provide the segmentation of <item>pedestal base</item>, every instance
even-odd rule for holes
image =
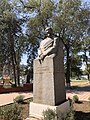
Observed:
[[[31,102],[30,105],[30,110],[29,108],[30,113],[29,111],[29,116],[35,117],[41,119],[43,118],[43,111],[46,111],[47,109],[51,109],[56,111],[58,118],[56,118],[56,120],[60,120],[61,115],[63,115],[64,118],[69,111],[70,110],[70,106],[69,101],[67,101],[57,106],[53,106],[41,104]]]

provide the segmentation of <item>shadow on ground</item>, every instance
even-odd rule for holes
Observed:
[[[86,113],[81,111],[75,111],[75,120],[90,120],[90,112]]]
[[[66,90],[70,90],[72,91],[73,90],[78,91],[82,91],[86,92],[84,91],[90,92],[90,85],[86,85],[88,86],[81,86],[83,87],[77,86],[72,86],[68,89],[66,87]]]

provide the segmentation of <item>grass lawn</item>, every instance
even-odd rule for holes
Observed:
[[[87,86],[90,86],[90,84],[88,80],[71,80],[71,89],[80,89]]]
[[[71,80],[71,86],[80,86],[81,87],[89,84],[89,81],[87,80]]]

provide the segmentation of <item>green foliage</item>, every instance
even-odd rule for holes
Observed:
[[[90,102],[90,97],[88,99]]]
[[[56,116],[56,111],[55,111],[51,109],[47,109],[46,111],[43,111],[44,120],[55,120]]]
[[[74,115],[74,110],[71,108],[73,107],[71,107],[69,112],[67,114],[64,120],[75,120]]]
[[[17,104],[16,103],[2,107],[0,107],[0,116],[2,120],[17,120],[22,118],[22,108]]]
[[[11,3],[7,0],[2,0],[4,1],[0,1],[0,24],[1,22],[0,27],[0,44],[1,42],[0,47],[0,65],[1,63],[3,68],[3,66],[7,60],[9,64],[12,65],[12,70],[15,82],[15,86],[18,82],[19,85],[19,67],[22,53],[24,52],[22,52],[23,46],[23,40],[20,39],[23,37],[22,30],[21,25],[22,27],[22,21],[17,15],[15,8],[13,8],[13,2]]]
[[[67,112],[66,115],[64,114],[60,111],[59,110],[57,115],[56,111],[51,109],[47,109],[47,110],[43,112],[44,120],[56,120],[58,118],[60,120],[74,120],[74,111],[71,105],[69,112],[68,110],[68,114]]]
[[[81,49],[81,43],[84,36],[84,32],[86,33],[89,23],[89,19],[90,17],[89,15],[90,11],[89,11],[90,9],[86,6],[82,6],[81,0],[59,0],[61,1],[57,4],[58,8],[57,6],[58,11],[56,15],[55,15],[53,20],[54,24],[54,29],[59,33],[62,40],[64,44],[65,48],[66,55],[65,53],[66,59],[66,82],[69,83],[70,83],[70,71],[71,63],[70,59],[71,61],[74,53],[75,54],[78,53]],[[77,67],[76,65],[75,69]]]
[[[81,69],[80,69],[82,65],[81,56],[78,56],[77,53],[73,52],[73,54],[71,60],[71,77],[76,77],[78,80],[79,78],[82,73]]]
[[[83,51],[87,46],[87,51],[89,51],[90,47],[90,39],[89,34],[90,30],[88,30],[90,17],[89,13],[90,13],[90,7],[82,4],[82,0],[58,0],[57,5],[54,1],[50,0],[12,0],[12,2],[9,1],[11,0],[4,0],[0,1],[0,2],[0,67],[2,68],[4,63],[6,59],[9,59],[10,63],[12,60],[13,64],[13,69],[16,68],[13,72],[18,74],[15,76],[14,74],[14,78],[20,75],[19,74],[19,67],[22,53],[24,52],[28,54],[28,58],[27,63],[28,61],[28,66],[32,67],[33,61],[33,59],[35,59],[37,55],[37,50],[39,46],[39,42],[44,38],[44,30],[47,26],[51,26],[54,30],[55,33],[59,33],[60,37],[64,44],[65,48],[65,52],[68,53],[68,57],[66,53],[65,55],[66,63],[69,63],[67,64],[66,65],[66,77],[68,74],[66,81],[70,82],[70,68],[74,66],[73,73],[78,74],[76,73],[77,69],[79,74],[80,70],[78,69],[77,68],[77,64],[79,60],[74,59],[75,66],[71,65],[71,61],[69,60],[73,60],[73,54],[78,55],[77,53],[81,50],[82,47]],[[87,65],[86,73],[89,73],[90,69]],[[14,81],[16,82],[14,83],[19,83],[19,77],[17,79],[18,82]],[[81,42],[85,39],[88,39],[83,43]],[[24,28],[26,29],[21,29]]]
[[[78,103],[79,101],[79,97],[76,95],[74,95],[73,98],[73,102]]]
[[[34,101],[33,100],[33,97],[31,97],[29,101],[30,102]]]
[[[68,97],[68,102],[69,100],[70,107],[72,107],[73,103],[71,98]]]
[[[24,97],[26,96],[20,95],[18,96],[13,100],[18,103],[23,103],[24,101]]]

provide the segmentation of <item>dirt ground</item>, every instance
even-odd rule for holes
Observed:
[[[75,103],[73,104],[73,108],[75,111],[75,120],[90,120],[90,102],[82,101],[84,102]]]
[[[88,102],[82,101],[84,102],[80,101],[79,103],[75,103],[73,104],[73,108],[75,112],[74,111],[75,120],[90,120],[90,102]],[[26,100],[25,100],[24,104],[21,104],[23,108],[23,119],[25,120],[28,116],[29,118],[29,104],[30,100],[28,99]],[[0,118],[0,120],[1,120],[1,119]]]
[[[23,110],[23,117],[25,120],[28,116],[29,118],[29,100],[30,99],[26,100],[24,104],[22,104]]]
[[[73,108],[75,112],[74,111],[75,116],[74,114],[75,117],[75,120],[90,120],[90,102],[82,101],[78,103],[74,103],[73,106]],[[23,110],[24,115],[23,113],[24,116],[22,117],[26,118],[29,117],[29,110],[28,112],[29,108],[29,106],[28,102],[29,104],[28,100],[26,105],[25,103],[23,106],[24,110],[23,108],[24,112]]]

